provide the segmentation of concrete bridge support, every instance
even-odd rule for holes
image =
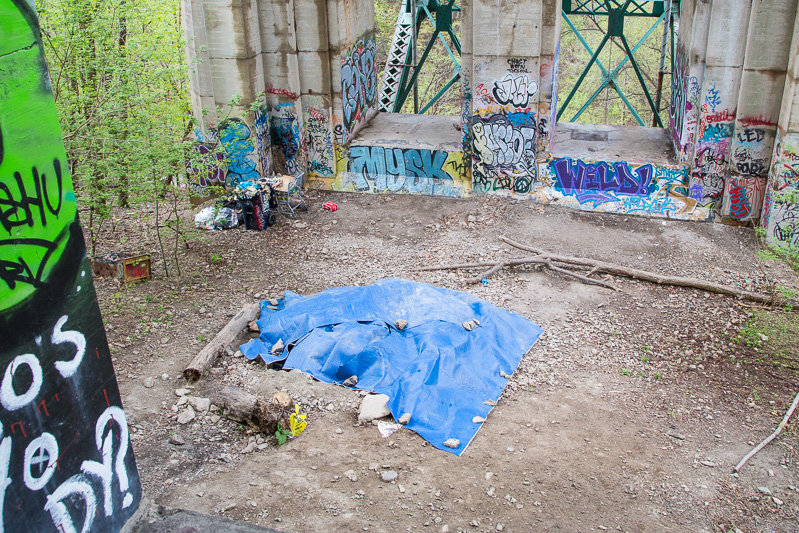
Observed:
[[[789,46],[794,30],[797,5],[796,0],[777,0],[758,2],[736,0],[704,2],[682,1],[670,117],[670,123],[676,151],[680,160],[690,166],[689,195],[708,210],[718,210],[724,219],[741,222],[759,219],[761,212],[780,110],[780,98],[766,96],[782,94],[788,65]]]
[[[797,247],[799,243],[799,15],[794,18],[793,35],[789,51],[790,62],[782,96],[782,105],[776,129],[776,138],[768,176],[768,182],[762,214],[761,225],[766,229],[766,240],[772,244]]]
[[[478,194],[506,195],[588,210],[694,220],[715,219],[744,224],[762,218],[771,238],[789,233],[768,214],[796,211],[793,203],[775,199],[777,192],[793,190],[798,170],[793,163],[799,148],[796,107],[797,0],[682,0],[667,129],[556,124],[560,32],[562,4],[561,0],[525,0],[499,4],[485,0],[461,0],[462,112],[459,119],[377,113],[377,68],[375,54],[373,0],[183,0],[189,59],[198,58],[192,72],[192,99],[197,117],[205,124],[198,140],[214,142],[218,139],[239,168],[220,169],[216,175],[231,181],[243,176],[269,176],[275,173],[303,176],[308,187],[346,191],[391,192],[459,196]],[[263,106],[250,115],[249,104],[263,92]],[[235,94],[243,96],[231,109],[226,105]]]

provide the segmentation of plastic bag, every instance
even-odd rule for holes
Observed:
[[[231,208],[206,207],[195,215],[195,227],[208,230],[221,229],[228,229],[237,227],[239,223],[237,214]]]

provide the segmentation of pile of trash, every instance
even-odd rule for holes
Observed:
[[[275,224],[276,218],[274,211],[277,207],[277,199],[275,191],[269,181],[263,178],[257,181],[246,181],[238,183],[228,195],[217,200],[215,205],[202,209],[195,217],[195,227],[209,231],[235,228],[241,225],[248,229],[263,230]]]

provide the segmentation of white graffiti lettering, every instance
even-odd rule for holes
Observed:
[[[47,500],[44,509],[49,512],[55,526],[65,533],[77,533],[70,513],[63,501],[69,497],[74,495],[82,498],[85,506],[83,522],[80,533],[89,533],[96,513],[96,499],[92,487],[81,474],[76,474],[65,481],[52,494],[47,496]]]
[[[58,361],[54,363],[55,367],[64,378],[68,378],[73,375],[82,361],[86,347],[86,341],[84,335],[76,331],[62,331],[61,329],[69,318],[65,315],[58,320],[53,330],[51,340],[52,344],[73,343],[76,349],[76,353],[71,361]]]
[[[24,354],[16,357],[7,367],[0,385],[0,402],[6,410],[13,411],[23,407],[35,399],[41,387],[43,379],[42,374],[42,369],[37,358],[32,354]],[[32,375],[32,380],[27,390],[24,394],[18,395],[15,390],[13,384],[13,378],[18,368],[23,365],[27,365]]]
[[[502,105],[513,105],[517,107],[528,107],[530,98],[538,92],[538,83],[532,80],[525,74],[513,77],[513,74],[508,73],[502,80],[497,80],[494,82],[493,93],[495,99]]]
[[[27,487],[33,491],[40,490],[45,486],[52,476],[57,462],[59,447],[55,437],[49,433],[45,433],[30,442],[25,451],[24,457],[23,472],[24,481]],[[35,475],[33,471],[34,466],[39,470],[39,474]]]

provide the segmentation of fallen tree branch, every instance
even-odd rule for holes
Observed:
[[[229,321],[227,325],[215,336],[213,340],[202,349],[183,372],[184,377],[190,382],[199,380],[202,375],[213,363],[216,359],[245,327],[253,320],[259,317],[260,309],[260,305],[257,303],[247,305]]]
[[[551,270],[565,274],[576,278],[588,284],[592,284],[605,287],[617,291],[621,290],[616,287],[605,282],[587,277],[553,265],[551,261],[547,260],[545,264]]]
[[[739,472],[742,467],[757,453],[775,438],[777,437],[787,424],[788,421],[799,404],[799,393],[797,393],[790,408],[786,413],[781,422],[773,433],[754,448],[734,467],[733,472]]]
[[[491,268],[483,273],[476,276],[467,280],[467,283],[472,284],[480,283],[484,279],[490,276],[503,268],[510,266],[505,262],[500,262],[491,267]]]
[[[668,276],[592,259],[552,254],[514,241],[505,237],[499,239],[515,248],[536,253],[555,262],[592,267],[593,272],[606,272],[612,274],[650,282],[657,284],[693,288],[726,295],[734,296],[751,301],[772,305],[776,303],[799,306],[799,300],[785,298],[754,292],[696,278],[677,276]]]

